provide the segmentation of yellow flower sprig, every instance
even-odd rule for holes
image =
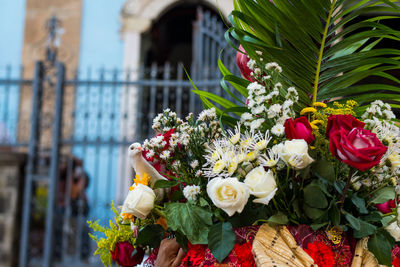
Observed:
[[[134,181],[133,179],[135,185],[142,184],[147,186],[148,185],[151,178],[147,173],[144,173],[143,177],[141,177],[138,175],[137,174],[135,179],[134,177]],[[133,186],[129,187],[130,192],[131,191],[135,188],[134,184]]]

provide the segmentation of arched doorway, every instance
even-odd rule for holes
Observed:
[[[154,63],[158,65],[164,65],[167,61],[173,66],[182,63],[189,70],[193,60],[194,46],[193,48],[194,36],[194,23],[198,20],[199,10],[200,9],[211,18],[218,18],[217,10],[203,3],[189,3],[185,2],[179,2],[165,10],[153,24],[150,30],[142,34],[142,49],[144,58],[143,59],[145,66],[149,66]],[[213,21],[213,23],[222,23],[219,21]]]

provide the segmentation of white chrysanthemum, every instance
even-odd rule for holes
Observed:
[[[197,199],[197,195],[200,194],[201,190],[199,186],[195,185],[187,185],[183,190],[183,194],[186,199],[190,201],[195,201]]]
[[[195,160],[191,162],[190,165],[193,169],[197,168],[199,165],[199,164],[198,160]]]
[[[198,170],[195,174],[196,177],[201,177],[203,175],[203,171],[202,170]]]
[[[199,114],[198,119],[200,121],[204,121],[208,119],[208,120],[212,120],[216,118],[216,112],[215,108],[210,108],[212,109],[208,109],[204,110]]]
[[[271,132],[273,134],[277,136],[283,136],[283,135],[285,132],[285,128],[283,124],[276,124],[276,125],[272,127]]]
[[[249,69],[254,70],[256,66],[256,61],[252,59],[250,59],[247,63],[247,67],[248,65]]]
[[[260,118],[260,119],[255,120],[251,122],[250,127],[251,131],[254,131],[260,128],[263,122],[264,124],[265,120],[265,119]]]
[[[281,113],[282,107],[280,104],[275,104],[271,106],[270,107],[268,110],[268,118],[272,118],[276,117]]]
[[[241,119],[242,123],[244,121],[249,121],[253,119],[253,118],[252,114],[251,114],[247,112],[246,112],[241,115]]]
[[[165,150],[161,152],[160,157],[162,159],[166,160],[170,157],[170,153],[172,153],[168,150]]]
[[[275,153],[272,149],[268,149],[270,150],[267,150],[266,154],[261,155],[258,159],[259,164],[263,166],[271,168],[277,165],[279,161],[279,155],[276,150],[276,152]]]
[[[146,157],[150,158],[154,156],[155,152],[154,154],[154,150],[150,150],[146,153]]]
[[[282,72],[282,68],[275,62],[270,62],[272,63],[267,63],[265,67],[266,70],[271,70],[276,71],[280,73]]]
[[[292,107],[294,103],[293,101],[289,99],[290,100],[287,100],[283,103],[282,108],[283,110],[287,110],[291,108]]]
[[[266,131],[264,135],[259,132],[253,136],[254,141],[251,147],[251,149],[259,151],[266,149],[271,139],[271,138],[269,135],[269,131]]]
[[[251,112],[256,115],[263,113],[266,109],[264,105],[259,105],[261,106],[258,106],[254,108],[251,109]]]

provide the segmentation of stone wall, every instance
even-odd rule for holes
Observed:
[[[0,267],[10,267],[17,266],[19,233],[22,208],[22,202],[23,168],[24,168],[26,159],[25,154],[0,151],[0,260]]]
[[[58,59],[66,64],[67,72],[67,77],[73,77],[74,73],[78,66],[79,57],[82,5],[82,0],[26,0],[24,43],[23,42],[22,65],[24,68],[23,77],[26,79],[32,79],[34,72],[34,66],[36,61],[45,59],[47,35],[46,23],[48,19],[55,15],[61,22],[61,27],[63,30],[61,37],[61,43],[57,55]],[[22,86],[20,96],[19,124],[18,137],[20,141],[29,141],[30,120],[32,104],[32,90],[31,86]],[[47,113],[51,114],[54,107],[51,103],[54,101],[54,95],[49,92],[45,92],[43,107]],[[65,113],[72,114],[73,101],[74,97],[73,93],[69,93],[66,97]],[[43,125],[52,125],[52,116],[43,116]],[[66,121],[65,124],[69,126],[65,128],[64,134],[69,135],[72,131],[72,123]],[[51,140],[48,135],[51,134],[51,129],[44,133],[43,140]],[[68,91],[73,92],[73,90]]]

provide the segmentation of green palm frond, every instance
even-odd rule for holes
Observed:
[[[289,81],[301,92],[300,105],[307,106],[316,101],[329,100],[339,97],[345,100],[350,98],[362,104],[377,99],[396,101],[400,100],[400,81],[389,72],[400,69],[400,32],[381,23],[386,20],[399,19],[400,15],[400,7],[398,1],[378,0],[277,0],[271,2],[267,0],[234,0],[235,9],[231,15],[232,28],[228,30],[232,36],[240,42],[251,58],[257,60],[256,51],[262,51],[264,60],[278,62],[283,68],[285,78]],[[391,85],[381,83],[371,84],[360,83],[366,78],[372,76],[380,77],[391,81]],[[398,42],[399,46],[395,48],[376,48],[383,39],[390,39]]]

